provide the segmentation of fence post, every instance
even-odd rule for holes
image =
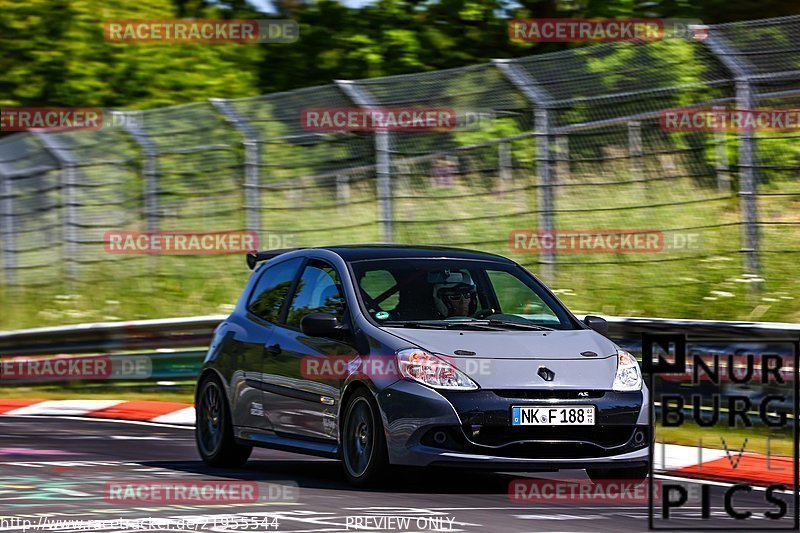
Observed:
[[[511,151],[511,147],[510,143],[505,142],[498,145],[498,170],[500,181],[498,188],[500,193],[504,194],[506,190],[513,187],[513,173]]]
[[[744,224],[743,232],[744,242],[743,252],[745,252],[747,273],[753,275],[759,275],[759,245],[757,199],[757,181],[755,173],[754,142],[754,135],[747,127],[740,134],[739,158],[740,178],[740,190],[742,217]],[[736,94],[737,108],[741,110],[749,110],[753,108],[752,85],[747,81],[739,81],[736,86]]]
[[[16,253],[16,241],[14,213],[14,201],[12,183],[11,177],[3,172],[0,167],[0,235],[2,235],[2,247],[3,263],[5,283],[7,288],[15,285]]]
[[[157,173],[157,160],[158,152],[156,146],[143,130],[127,124],[123,127],[133,138],[137,145],[141,148],[144,158],[142,166],[142,171],[144,182],[143,198],[144,202],[144,210],[146,230],[152,232],[157,232],[159,227],[158,218],[158,209],[157,196],[158,192]]]
[[[551,121],[552,99],[525,70],[521,69],[513,60],[493,59],[492,62],[512,85],[520,91],[530,103],[534,110],[536,134],[536,151],[539,201],[538,208],[539,215],[538,230],[551,233],[555,230],[554,213],[555,202],[554,185],[552,178],[552,172],[553,160],[551,152],[551,144],[552,138]],[[541,256],[541,266],[540,275],[545,281],[552,282],[555,278],[556,253],[551,249],[545,249]]]
[[[731,188],[731,180],[729,172],[729,160],[726,142],[726,133],[717,129],[713,134],[713,139],[715,154],[715,166],[717,186],[719,192],[730,192]],[[723,108],[714,107],[714,112],[724,112]]]
[[[738,163],[740,208],[743,226],[741,251],[745,254],[745,269],[747,274],[760,279],[760,265],[759,219],[757,202],[758,186],[755,171],[754,134],[745,127],[739,134],[739,148]],[[723,64],[733,73],[735,78],[736,106],[738,110],[751,110],[756,100],[753,94],[750,69],[746,63],[738,59],[736,54],[725,38],[712,28],[704,42]],[[758,289],[760,284],[749,284]]]
[[[550,123],[550,111],[545,108],[536,109],[536,128],[538,133],[536,155],[537,162],[539,209],[539,218],[538,229],[548,235],[552,235],[554,231],[553,210],[552,157],[550,149],[551,134]],[[554,250],[545,248],[543,255],[543,278],[552,282],[554,273],[553,266],[555,255]]]
[[[377,182],[379,209],[380,236],[382,241],[388,243],[394,242],[392,185],[391,174],[390,139],[389,131],[382,130],[376,132],[375,137]]]
[[[642,154],[643,150],[641,122],[635,121],[628,121],[628,128],[629,158],[629,170],[631,181],[641,180],[643,177]],[[645,194],[648,192],[648,186],[646,182],[642,182],[639,187]]]
[[[511,165],[511,143],[501,143],[497,145],[497,163],[499,168],[500,178],[500,186],[502,191],[505,191],[506,189],[511,183],[513,179],[513,171]]]
[[[261,233],[260,170],[261,151],[258,134],[246,120],[240,116],[230,104],[228,100],[217,98],[213,98],[209,100],[212,105],[243,137],[244,157],[244,172],[243,203],[245,211],[245,230],[256,232],[260,243]]]
[[[144,215],[146,231],[153,233],[159,231],[158,208],[158,170],[157,161],[158,151],[155,144],[142,129],[126,120],[123,128],[134,140],[141,150],[143,155],[142,170],[142,175],[144,183],[143,192]],[[155,270],[157,266],[157,254],[148,254],[148,262],[151,269]]]
[[[78,260],[78,238],[77,233],[79,221],[78,202],[76,193],[77,181],[77,162],[71,152],[63,148],[51,138],[49,134],[42,132],[34,132],[33,134],[43,147],[59,164],[61,179],[61,187],[63,192],[62,203],[62,209],[64,209],[63,222],[64,256],[65,277],[68,290],[74,290],[77,277],[76,265]]]
[[[348,174],[337,174],[335,178],[336,186],[336,194],[338,210],[340,214],[344,213],[344,208],[350,199],[350,178]]]
[[[377,179],[378,217],[381,241],[387,243],[393,243],[395,238],[394,232],[393,199],[391,168],[391,136],[389,131],[383,130],[377,130],[374,137],[375,147],[375,158]],[[380,106],[373,103],[367,92],[351,80],[334,80],[338,87],[358,106],[362,108],[375,108]]]
[[[568,180],[570,172],[569,143],[569,136],[563,134],[555,136],[556,154],[556,174],[554,180],[554,185],[564,183]]]

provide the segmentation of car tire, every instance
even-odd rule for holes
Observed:
[[[195,436],[198,451],[202,459],[207,465],[215,467],[240,467],[246,463],[252,451],[252,446],[238,444],[234,437],[230,410],[223,386],[216,376],[212,375],[202,380],[198,388],[196,407],[196,415]]]
[[[601,484],[608,481],[617,481],[622,480],[634,482],[638,484],[645,481],[649,472],[649,465],[627,468],[607,468],[587,469],[587,474],[594,484]]]
[[[376,401],[368,390],[361,388],[350,397],[344,409],[341,438],[342,461],[347,479],[352,484],[358,486],[367,486],[374,485],[381,480],[388,470],[389,465],[386,441],[379,408]]]

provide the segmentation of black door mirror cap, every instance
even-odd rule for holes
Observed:
[[[591,329],[604,336],[608,337],[609,333],[609,329],[608,322],[604,318],[597,316],[591,315],[587,315],[582,322]]]
[[[312,337],[337,337],[340,333],[340,327],[337,318],[329,313],[321,312],[312,312],[302,318],[300,323],[301,331],[306,335]]]

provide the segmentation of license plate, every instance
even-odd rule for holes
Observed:
[[[562,425],[595,425],[595,406],[531,406],[529,407],[512,407],[512,426],[543,425],[549,426]]]

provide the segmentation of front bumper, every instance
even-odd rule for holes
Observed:
[[[646,406],[643,392],[619,393],[604,391],[584,391],[533,389],[515,390],[438,391],[410,381],[401,380],[381,392],[378,397],[383,416],[390,462],[394,464],[422,466],[463,466],[473,468],[543,471],[564,469],[630,467],[647,465],[652,435],[649,424],[642,422]],[[511,406],[548,405],[596,405],[597,421],[595,426],[542,427],[538,426],[510,426]]]

